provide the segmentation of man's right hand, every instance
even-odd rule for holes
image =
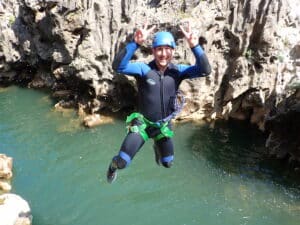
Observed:
[[[154,24],[151,28],[147,29],[148,23],[146,22],[143,27],[144,28],[141,28],[137,29],[135,33],[134,34],[134,40],[137,44],[142,45],[146,39],[147,39],[148,35],[152,33],[156,27]]]
[[[191,48],[192,48],[198,45],[198,38],[192,30],[191,28],[190,21],[187,21],[187,27],[185,27],[181,25],[179,26],[187,41],[190,47]]]

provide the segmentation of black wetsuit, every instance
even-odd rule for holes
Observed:
[[[130,61],[134,53],[139,47],[135,42],[130,42],[116,57],[113,64],[113,69],[119,73],[134,76],[137,81],[139,106],[138,108],[140,113],[148,120],[155,122],[165,118],[174,112],[174,104],[179,86],[182,80],[206,76],[210,74],[211,70],[208,60],[202,48],[198,45],[191,49],[196,59],[196,64],[192,66],[188,65],[180,64],[177,65],[170,63],[164,73],[161,73],[158,69],[154,60],[148,64],[140,62],[132,62]],[[139,133],[129,132],[124,140],[119,153],[117,157],[127,163],[124,166],[128,165],[135,155],[145,142]],[[159,150],[162,164],[166,165],[173,160],[174,155],[172,139],[170,138],[162,138],[162,139],[155,141],[155,143]],[[161,131],[159,129],[152,127],[148,127],[146,130],[151,139]]]

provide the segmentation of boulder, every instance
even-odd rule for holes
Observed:
[[[9,157],[4,154],[0,154],[0,180],[1,178],[6,179],[10,179],[12,176],[13,175],[12,170],[12,165],[13,161],[11,157]]]
[[[9,192],[11,190],[11,186],[9,182],[10,181],[4,180],[0,180],[0,191],[7,192]]]
[[[83,120],[84,127],[85,126],[90,128],[95,127],[102,124],[112,123],[113,121],[111,117],[103,116],[99,117],[101,116],[98,114],[90,114],[92,115],[87,115]]]
[[[30,208],[28,204],[24,199],[19,196],[18,195],[9,193],[10,194],[4,194],[0,195],[0,211],[1,225],[31,225],[32,219]]]
[[[11,189],[10,180],[13,174],[12,171],[12,165],[13,161],[11,157],[9,157],[4,154],[0,154],[0,191],[9,192]]]

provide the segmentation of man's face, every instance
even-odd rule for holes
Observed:
[[[169,63],[172,60],[174,51],[175,50],[168,46],[159,46],[157,47],[152,49],[153,54],[155,59],[155,61],[159,69],[164,69]]]

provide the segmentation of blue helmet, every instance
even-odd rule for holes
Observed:
[[[176,46],[175,41],[173,35],[169,32],[163,31],[161,32],[157,32],[154,37],[152,45],[153,49],[154,48],[161,46],[169,46],[174,49]]]

